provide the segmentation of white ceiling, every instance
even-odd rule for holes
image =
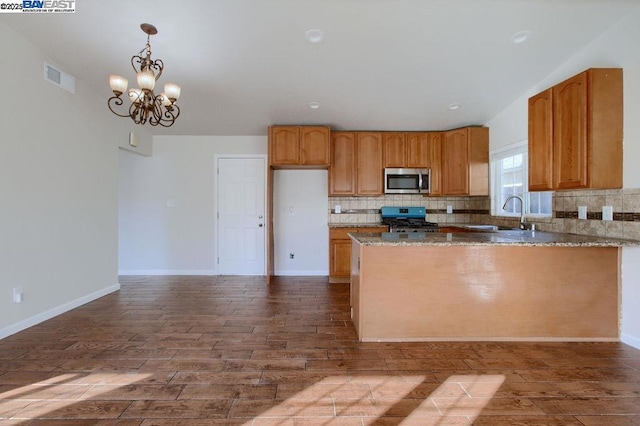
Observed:
[[[174,82],[182,86],[181,116],[172,128],[153,128],[154,134],[207,135],[264,135],[269,124],[327,124],[336,129],[367,130],[439,130],[486,122],[622,17],[640,5],[640,0],[198,0],[76,0],[76,14],[0,14],[0,19],[48,54],[54,63],[83,82],[105,100],[104,114],[110,114],[105,101],[111,94],[107,81],[112,72],[136,82],[129,60],[143,48],[147,38],[138,26],[145,21],[158,27],[158,34],[150,38],[154,57],[164,60],[165,70],[159,83]],[[324,42],[313,45],[304,39],[308,29],[324,30]],[[532,38],[523,44],[512,44],[510,37],[521,30],[532,30]],[[462,106],[454,112],[446,107],[454,102]],[[322,107],[312,111],[308,103],[319,102]],[[592,64],[596,66],[613,66],[617,64]]]

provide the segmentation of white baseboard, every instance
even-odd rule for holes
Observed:
[[[218,275],[217,271],[213,270],[119,270],[117,274],[122,275],[140,276],[144,275],[155,276],[162,276],[164,275],[169,276],[182,275],[207,276],[211,276]]]
[[[0,329],[0,339],[4,338],[33,326],[78,307],[104,296],[114,292],[120,290],[120,284],[117,284],[110,287],[105,288],[98,291],[69,302],[46,311],[16,323]]]
[[[329,275],[327,270],[316,271],[302,270],[278,270],[274,271],[274,275],[279,276],[327,276]]]
[[[626,344],[631,346],[637,349],[640,349],[640,338],[635,336],[632,336],[628,334],[622,332],[621,337],[621,341]]]

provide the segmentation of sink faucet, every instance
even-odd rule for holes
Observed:
[[[521,209],[520,226],[519,224],[520,229],[527,229],[526,220],[524,214],[524,203],[522,197],[515,195],[510,195],[505,201],[505,202],[502,207],[503,210],[506,210],[507,205],[510,200],[515,199],[519,200],[521,205]]]

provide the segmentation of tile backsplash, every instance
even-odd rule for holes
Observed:
[[[426,219],[431,222],[446,223],[477,223],[478,216],[488,217],[490,212],[490,199],[486,197],[424,197],[420,195],[406,194],[408,195],[388,195],[381,197],[332,197],[328,199],[329,223],[365,223],[380,222],[380,207],[385,206],[424,206],[427,212]],[[341,213],[337,214],[334,211],[336,205],[341,205]],[[453,214],[446,214],[447,206],[451,206]]]
[[[553,216],[548,218],[527,218],[527,221],[535,223],[540,231],[558,232],[640,240],[640,188],[631,189],[563,191],[555,192],[553,196]],[[491,224],[516,227],[520,218],[491,216],[491,197],[425,197],[418,195],[388,195],[383,197],[328,197],[328,218],[330,223],[371,223],[380,222],[380,208],[387,205],[394,206],[424,206],[427,213],[426,220],[439,223],[464,223]],[[602,220],[602,206],[613,206],[613,221]],[[578,219],[578,206],[587,206],[587,220]],[[333,211],[336,205],[341,205],[341,213],[337,214]],[[452,213],[447,214],[447,206],[451,206]]]

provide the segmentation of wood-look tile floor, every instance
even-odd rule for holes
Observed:
[[[640,351],[620,343],[515,343],[493,342],[359,343],[349,316],[348,284],[329,284],[321,278],[287,278],[268,286],[262,277],[121,277],[122,290],[0,341],[0,425],[256,425],[516,425],[640,425]]]

